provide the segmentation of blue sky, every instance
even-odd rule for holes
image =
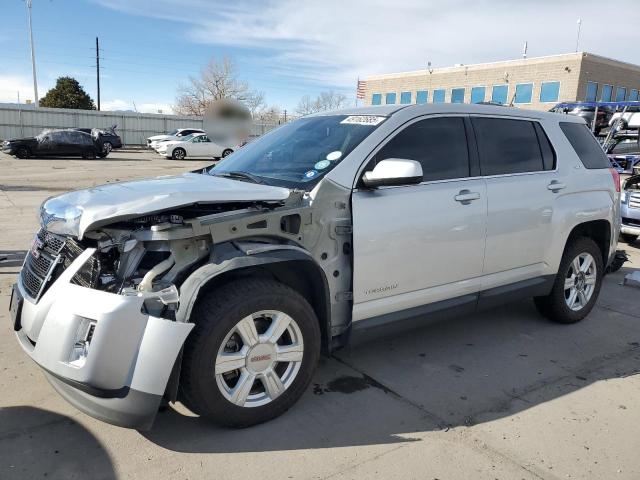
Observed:
[[[305,93],[314,96],[324,90],[338,90],[353,98],[357,76],[424,68],[428,60],[436,67],[518,58],[525,40],[529,41],[529,56],[563,53],[575,50],[577,17],[583,19],[580,49],[640,64],[637,30],[640,18],[637,0],[617,1],[613,10],[620,13],[607,30],[601,1],[579,0],[445,0],[365,1],[335,0],[227,0],[33,0],[33,17],[40,97],[51,87],[59,75],[74,75],[95,99],[95,36],[101,37],[102,108],[131,108],[134,101],[139,111],[168,110],[175,99],[177,87],[199,71],[212,57],[231,56],[241,77],[254,89],[265,92],[267,103],[292,110]],[[3,27],[0,31],[0,101],[16,101],[18,90],[22,100],[33,97],[25,3],[21,0],[2,0]]]

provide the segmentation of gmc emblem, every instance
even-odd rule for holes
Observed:
[[[271,358],[271,354],[267,354],[263,355],[257,356],[250,358],[251,363],[252,362],[257,362],[261,361],[270,360]]]

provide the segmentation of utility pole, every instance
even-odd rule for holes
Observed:
[[[96,62],[97,84],[97,109],[99,112],[101,108],[100,101],[100,69],[99,44],[99,40],[97,36],[96,39]]]
[[[32,28],[32,17],[31,13],[32,9],[32,0],[26,0],[26,3],[28,11],[28,24],[30,39],[31,58],[32,64],[32,70],[34,89],[34,99],[35,107],[38,108],[39,106],[39,102],[37,86],[36,66],[35,61],[35,54],[33,37]]]
[[[581,20],[580,17],[577,21],[577,32],[576,45],[575,52],[578,52],[580,36],[581,26]]]

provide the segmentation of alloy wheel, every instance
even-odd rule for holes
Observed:
[[[229,401],[240,407],[256,407],[268,404],[281,395],[294,381],[300,369],[304,353],[304,345],[301,330],[293,318],[283,312],[272,310],[264,310],[252,314],[239,321],[226,336],[218,352],[215,362],[215,376],[217,385],[224,397]]]
[[[597,278],[597,270],[596,263],[592,255],[586,252],[583,252],[576,256],[570,265],[567,274],[565,278],[564,289],[565,302],[570,309],[574,311],[578,311],[584,308],[589,302],[595,290]]]

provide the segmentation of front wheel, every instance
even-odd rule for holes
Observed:
[[[231,149],[225,149],[222,153],[221,158],[225,158],[226,157],[232,153],[233,153],[233,150]]]
[[[582,237],[576,239],[566,248],[550,294],[543,297],[536,297],[534,301],[539,312],[548,318],[556,322],[568,324],[580,321],[591,311],[597,299],[601,286],[604,269],[602,254],[597,244],[590,238]]]
[[[172,159],[177,160],[183,160],[186,156],[186,151],[182,148],[177,148],[173,151],[172,155]]]
[[[103,151],[105,158],[113,149],[113,145],[109,142],[104,142],[103,147]]]
[[[237,427],[244,427],[264,422],[280,415],[290,408],[302,395],[310,382],[319,358],[321,338],[318,320],[311,306],[299,293],[287,286],[271,279],[251,279],[235,281],[205,295],[195,307],[192,317],[195,327],[185,346],[181,379],[181,390],[187,406],[202,416],[222,425]]]
[[[30,152],[28,148],[26,147],[19,147],[15,154],[17,158],[22,159],[26,159],[30,156]]]

